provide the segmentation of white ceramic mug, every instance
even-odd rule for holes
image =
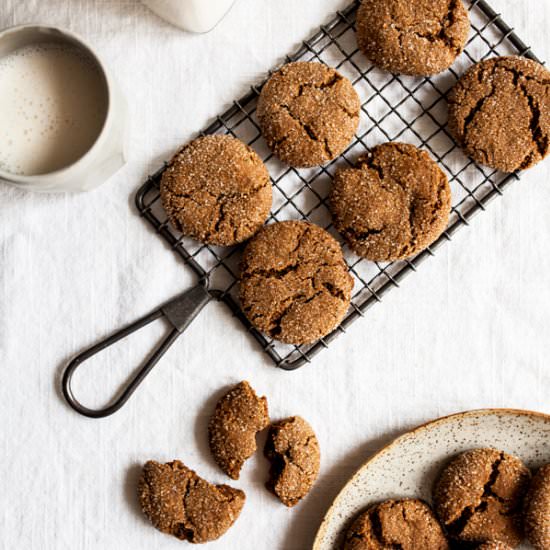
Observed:
[[[125,147],[127,120],[127,104],[116,82],[92,49],[79,37],[70,32],[56,28],[37,25],[24,25],[10,28],[0,32],[0,59],[22,48],[47,43],[60,43],[81,50],[98,68],[98,78],[104,79],[107,102],[105,119],[102,128],[95,141],[86,153],[73,163],[52,172],[38,175],[29,175],[13,174],[0,168],[0,180],[25,189],[42,192],[67,191],[86,191],[98,186],[106,181],[126,163]]]
[[[142,0],[147,6],[165,20],[187,31],[199,33],[204,33],[212,30],[221,19],[225,16],[232,6],[235,0]]]

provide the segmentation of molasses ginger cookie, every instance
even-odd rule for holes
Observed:
[[[308,494],[317,478],[320,467],[320,451],[318,441],[312,428],[303,418],[296,416],[274,423],[270,428],[264,451],[266,458],[271,462],[270,479],[266,485],[268,489],[276,495],[282,503],[289,507],[296,505],[300,500]]]
[[[145,464],[138,486],[138,494],[142,510],[156,528],[163,532],[193,543],[203,543],[217,539],[227,531],[239,516],[245,500],[245,494],[241,491],[225,485],[213,485],[204,480],[178,460],[165,464],[149,461]]]
[[[345,537],[344,550],[386,550],[390,548],[399,548],[403,550],[448,550],[449,546],[442,529],[429,506],[421,500],[413,499],[389,500],[371,507],[357,517],[347,532]]]
[[[256,434],[268,426],[269,421],[267,401],[265,397],[258,397],[248,382],[243,381],[227,392],[218,402],[209,423],[208,430],[210,450],[216,462],[225,473],[234,480],[239,479],[240,471],[244,463],[256,450]]]
[[[455,139],[468,155],[481,164],[506,172],[530,168],[547,156],[550,146],[550,72],[537,62],[521,57],[500,57],[484,61],[471,67],[457,83],[449,94],[449,129]]]
[[[363,0],[357,14],[357,35],[359,47],[366,56],[376,65],[390,72],[410,75],[427,76],[441,72],[451,66],[466,44],[470,27],[468,13],[462,0],[400,0]]]
[[[337,157],[351,141],[359,123],[360,101],[350,81],[331,68],[321,63],[309,62],[295,62],[284,66],[272,76],[263,88],[258,102],[257,115],[263,135],[268,145],[283,162],[295,167],[309,167],[323,164]]]
[[[349,273],[339,244],[329,233],[314,224],[303,221],[286,221],[266,226],[249,242],[243,254],[241,267],[240,296],[243,310],[250,321],[257,329],[280,341],[291,344],[306,344],[318,340],[333,330],[343,319],[350,303],[353,280]]]
[[[434,508],[450,536],[462,542],[481,543],[488,541],[502,542],[514,548],[519,545],[523,537],[522,520],[521,514],[523,501],[530,479],[530,472],[518,458],[494,449],[474,449],[458,455],[445,467],[436,483],[434,490]]]
[[[268,216],[272,201],[272,191],[268,171],[258,155],[249,147],[237,139],[224,135],[209,135],[193,140],[174,156],[162,176],[160,189],[163,206],[172,224],[178,231],[203,243],[228,246],[248,240],[263,224]]]
[[[536,550],[550,550],[550,463],[538,469],[533,478],[525,501],[524,520],[524,524],[527,537]]]
[[[427,153],[409,144],[393,142],[379,145],[358,159],[355,167],[342,169],[337,172],[330,198],[330,207],[335,228],[340,232],[352,250],[360,256],[373,261],[395,261],[415,255],[436,240],[445,229],[448,223],[451,205],[451,192],[447,177]]]

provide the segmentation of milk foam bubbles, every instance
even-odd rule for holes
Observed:
[[[29,176],[50,173],[72,164],[84,155],[92,146],[102,130],[108,108],[107,89],[101,71],[90,57],[78,48],[62,44],[46,43],[22,48],[0,59],[0,169],[10,173]]]

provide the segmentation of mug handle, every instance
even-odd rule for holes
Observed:
[[[207,303],[211,301],[214,297],[203,284],[200,284],[178,296],[163,306],[115,333],[79,354],[67,365],[62,378],[62,392],[69,405],[78,413],[91,418],[100,418],[108,416],[116,412],[124,405],[169,348],[186,329]],[[165,317],[173,327],[171,331],[141,369],[130,381],[119,396],[109,405],[100,409],[91,409],[81,404],[74,395],[71,384],[73,375],[82,363],[103,350],[161,317]]]

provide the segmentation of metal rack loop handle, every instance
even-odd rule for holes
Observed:
[[[213,295],[208,291],[206,287],[200,284],[180,295],[151,313],[145,316],[84,351],[74,358],[65,369],[62,380],[62,392],[69,405],[78,413],[91,418],[100,418],[108,416],[116,412],[124,405],[169,348],[186,329],[207,303],[213,299]],[[169,321],[173,328],[168,335],[145,364],[131,380],[116,399],[109,405],[100,409],[91,409],[81,404],[74,395],[71,384],[73,375],[82,363],[103,350],[161,317],[165,317]]]

